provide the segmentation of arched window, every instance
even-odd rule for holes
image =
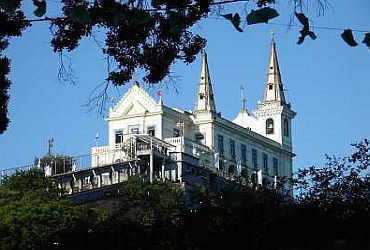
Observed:
[[[287,119],[284,119],[284,136],[289,137],[289,124]]]
[[[273,134],[274,132],[274,124],[273,119],[270,118],[266,120],[266,134]]]

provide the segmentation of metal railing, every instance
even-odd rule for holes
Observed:
[[[22,166],[9,168],[0,170],[0,182],[5,178],[3,177],[9,176],[14,174],[18,171],[27,171],[33,169],[39,169],[46,170],[46,168],[50,168],[51,170],[48,175],[53,175],[61,173],[83,170],[91,167],[91,154],[82,155],[70,157],[56,157],[51,159],[46,162],[42,162],[41,158],[39,162]]]
[[[33,168],[37,168],[37,165],[33,164],[29,164],[31,165],[19,166],[0,170],[0,182],[5,178],[3,177],[9,176],[14,174],[18,171],[27,171]]]

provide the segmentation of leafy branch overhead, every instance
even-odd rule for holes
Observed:
[[[49,22],[53,33],[51,44],[54,52],[73,51],[78,47],[82,38],[93,36],[93,31],[101,31],[106,35],[102,50],[106,57],[115,61],[116,68],[108,72],[106,80],[116,86],[124,85],[130,81],[137,70],[144,70],[143,80],[150,85],[160,82],[169,74],[171,65],[177,61],[181,61],[187,64],[192,63],[196,55],[206,46],[206,39],[194,33],[192,27],[215,12],[229,21],[238,32],[244,32],[240,26],[243,20],[249,25],[261,23],[266,23],[280,15],[271,5],[275,4],[275,0],[184,0],[180,1],[166,0],[129,0],[125,1],[115,0],[60,0],[60,12],[54,17],[48,17],[48,6],[46,0],[31,0],[34,6],[33,13],[37,19],[31,20],[27,19],[21,7],[22,0],[0,0],[0,134],[5,131],[9,122],[7,115],[9,98],[8,91],[11,82],[6,78],[10,68],[9,61],[4,54],[10,38],[20,36],[25,28],[36,22]],[[252,5],[257,9],[251,9],[244,20],[239,13],[222,13],[223,6],[241,2],[248,3],[245,7],[246,11]],[[299,21],[303,25],[298,43],[302,43],[307,35],[315,40],[316,36],[310,29],[308,19],[303,13],[295,13]],[[354,44],[347,30],[342,37],[348,43]],[[370,48],[369,33],[366,33],[363,43]],[[303,0],[293,0],[296,8]],[[314,0],[320,3],[326,0]]]

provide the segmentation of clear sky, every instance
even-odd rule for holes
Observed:
[[[194,30],[208,39],[207,51],[209,65],[217,109],[228,119],[233,119],[240,109],[241,104],[239,96],[240,84],[245,86],[248,111],[254,109],[262,97],[270,44],[270,29],[275,29],[279,63],[286,95],[297,115],[293,123],[293,140],[295,153],[294,168],[300,168],[323,163],[325,153],[343,156],[350,154],[350,144],[370,136],[370,113],[368,101],[370,96],[370,50],[361,43],[364,33],[353,33],[359,43],[358,47],[350,48],[340,38],[340,30],[322,30],[317,27],[348,28],[370,32],[370,2],[366,0],[357,0],[355,5],[344,0],[333,1],[333,10],[329,10],[323,17],[315,17],[314,12],[310,13],[316,27],[315,32],[318,37],[314,42],[307,38],[303,45],[296,44],[299,34],[299,28],[279,25],[288,23],[291,12],[286,1],[281,1],[277,7],[282,15],[272,21],[276,24],[242,25],[244,33],[236,32],[228,21],[217,19],[208,19],[195,26]],[[106,63],[93,39],[84,39],[79,49],[68,55],[72,60],[72,66],[78,81],[76,85],[62,84],[57,81],[59,66],[59,56],[53,53],[50,44],[50,35],[47,24],[38,23],[26,30],[22,38],[13,39],[6,53],[12,60],[9,115],[11,120],[8,130],[0,136],[0,169],[26,165],[32,162],[35,157],[41,157],[47,152],[47,139],[54,137],[54,149],[57,154],[74,155],[88,154],[93,145],[96,133],[100,134],[100,145],[107,144],[107,127],[103,116],[99,115],[96,110],[90,111],[85,105],[93,91],[106,77]],[[176,107],[186,110],[192,109],[200,71],[200,57],[191,65],[175,64],[172,70],[178,77],[177,84],[178,93],[170,86],[162,89],[165,104],[171,107]],[[132,84],[117,89],[111,88],[111,94],[116,101]],[[155,96],[156,86],[148,90]],[[58,1],[48,1],[51,6]]]

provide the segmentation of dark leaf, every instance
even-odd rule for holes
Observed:
[[[137,13],[136,14],[134,19],[135,21],[135,25],[139,27],[139,26],[143,26],[143,25],[145,26],[150,23],[151,19],[149,14],[147,12],[141,11]]]
[[[6,11],[7,12],[11,12],[11,13],[15,11],[16,10],[18,6],[13,2],[15,1],[9,0],[1,0],[0,3],[0,7]]]
[[[231,13],[223,15],[222,15],[225,19],[232,20],[233,16],[233,14]]]
[[[362,42],[363,43],[370,49],[370,33],[366,33],[364,38]]]
[[[305,38],[306,37],[301,35],[298,40],[297,44],[300,44],[298,45],[302,44]]]
[[[317,37],[314,32],[310,31],[309,30],[308,34],[312,40],[315,40]]]
[[[358,45],[358,44],[354,39],[352,32],[352,30],[350,29],[346,29],[341,35],[342,38],[349,46],[354,47]]]
[[[238,13],[235,13],[234,15],[231,13],[223,15],[222,15],[225,19],[230,20],[233,25],[237,31],[242,32],[244,31],[240,28],[240,17]]]
[[[303,43],[306,36],[308,36],[313,40],[315,40],[317,37],[314,32],[310,31],[309,25],[309,21],[307,17],[306,17],[304,13],[299,13],[295,12],[295,15],[299,21],[303,26],[300,32],[301,35],[298,40],[297,44],[301,44]]]
[[[269,20],[279,16],[278,12],[274,9],[269,7],[265,7],[257,10],[252,10],[251,13],[248,14],[247,19],[247,24],[250,25],[258,23],[268,23]]]
[[[68,17],[71,18],[74,22],[81,23],[86,23],[90,21],[90,16],[88,11],[85,5],[79,5],[75,7],[68,12]]]
[[[317,37],[314,32],[307,30],[309,29],[302,28],[301,32],[300,30],[301,35],[298,40],[297,44],[299,44],[299,45],[303,43],[304,40],[307,35],[313,40],[315,40]]]
[[[307,17],[306,17],[304,13],[299,13],[295,12],[295,15],[300,22],[304,27],[309,27],[309,21]]]
[[[175,35],[177,35],[182,31],[183,27],[183,17],[180,13],[176,12],[170,12],[168,21],[169,21],[170,26],[169,33]]]
[[[36,0],[33,0],[33,5],[37,7],[35,11],[33,12],[37,17],[41,17],[46,14],[46,1],[44,0],[40,1]]]
[[[125,16],[123,12],[114,7],[107,7],[105,8],[106,10],[110,15],[112,19],[112,21],[115,26],[119,25],[119,24],[123,19],[124,21]]]

